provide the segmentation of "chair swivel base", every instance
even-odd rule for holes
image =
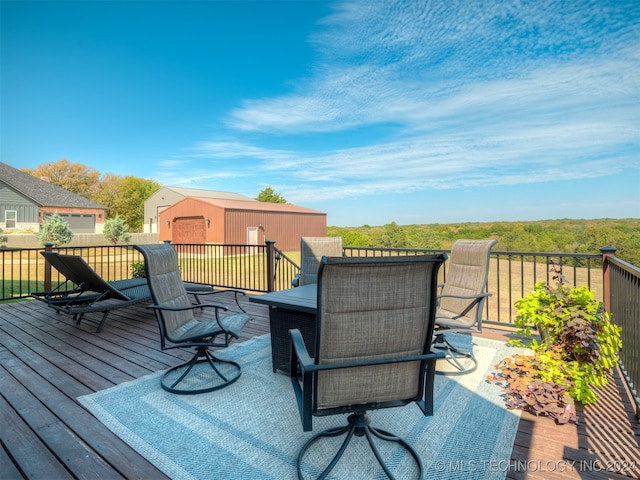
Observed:
[[[446,362],[453,366],[454,370],[444,370],[436,368],[436,373],[442,375],[461,375],[471,373],[477,369],[478,363],[473,353],[461,350],[456,347],[447,340],[444,334],[437,334],[432,345],[435,348],[444,350],[446,355],[444,359],[441,360],[437,363]]]
[[[198,351],[190,361],[167,370],[161,378],[161,385],[164,390],[177,394],[196,394],[205,393],[221,389],[235,382],[241,376],[241,368],[238,363],[217,358],[206,349],[198,347]]]
[[[373,441],[373,437],[383,440],[397,443],[405,449],[414,459],[418,467],[419,479],[423,479],[423,467],[422,462],[417,452],[407,443],[402,439],[390,433],[383,430],[374,428],[370,424],[370,417],[366,415],[366,412],[358,412],[351,414],[348,418],[348,425],[326,430],[312,437],[302,448],[298,456],[297,463],[298,479],[303,480],[304,478],[302,471],[303,456],[312,444],[323,437],[333,437],[345,434],[347,435],[337,453],[326,468],[317,479],[325,479],[336,465],[342,456],[354,435],[358,437],[365,436],[377,460],[389,479],[396,480],[383,460],[380,453],[375,445]]]

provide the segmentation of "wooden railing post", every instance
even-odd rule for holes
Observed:
[[[605,306],[605,310],[610,312],[611,302],[610,274],[609,270],[609,266],[608,257],[615,256],[616,248],[611,246],[606,246],[599,249],[602,255],[603,285],[603,299]]]
[[[267,291],[271,292],[275,291],[275,240],[265,240],[266,248],[266,259]]]
[[[45,259],[44,272],[44,292],[50,292],[52,289],[51,264]],[[53,243],[45,242],[44,247],[45,252],[52,252]]]

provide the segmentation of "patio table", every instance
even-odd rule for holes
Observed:
[[[280,370],[288,374],[290,369],[290,353],[291,345],[288,331],[293,328],[299,329],[302,335],[309,354],[313,357],[315,353],[316,329],[317,295],[317,284],[308,284],[300,287],[258,295],[250,295],[250,302],[264,304],[269,306],[269,316],[272,351],[272,359],[273,371]]]

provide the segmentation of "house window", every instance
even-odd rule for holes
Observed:
[[[6,210],[5,213],[5,228],[8,229],[16,229],[17,227],[17,211],[15,210]]]

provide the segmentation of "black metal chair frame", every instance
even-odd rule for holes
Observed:
[[[424,467],[418,453],[405,441],[389,432],[371,426],[367,410],[389,407],[399,407],[415,401],[425,416],[433,416],[433,402],[435,367],[435,361],[445,357],[444,352],[432,352],[422,355],[387,359],[383,360],[324,365],[317,365],[307,352],[300,330],[292,329],[290,333],[292,341],[291,377],[301,376],[303,384],[302,388],[296,379],[292,381],[304,431],[312,431],[312,395],[316,378],[315,373],[320,371],[390,363],[421,361],[422,384],[419,390],[423,395],[416,399],[385,404],[364,404],[361,411],[353,412],[348,418],[348,425],[326,430],[315,435],[304,444],[297,458],[298,479],[304,479],[301,467],[303,456],[312,444],[323,437],[331,437],[346,434],[346,437],[336,455],[318,478],[323,479],[330,473],[340,459],[354,435],[358,437],[365,436],[378,462],[390,479],[394,479],[373,441],[373,436],[385,441],[396,442],[408,451],[418,466],[419,476],[422,480]],[[348,409],[337,408],[321,413],[326,415],[352,412]]]
[[[461,332],[469,334],[471,332],[465,332],[462,330],[458,330],[451,328],[442,327],[436,330],[433,343],[433,347],[444,351],[447,359],[457,367],[458,371],[446,371],[436,370],[436,374],[453,376],[471,373],[477,369],[478,363],[472,351],[465,351],[460,349],[451,343],[446,337],[446,333],[454,333]],[[476,295],[470,296],[457,296],[451,295],[452,298],[465,299],[472,300],[467,308],[460,315],[464,315],[480,304],[486,298],[491,296],[491,293],[487,292]],[[466,367],[460,363],[459,358],[467,358],[472,362],[472,366]],[[440,295],[439,298],[445,297],[448,295]]]
[[[101,333],[110,311],[150,300],[151,296],[146,279],[142,278],[129,279],[107,282],[94,271],[83,258],[79,256],[59,254],[55,252],[44,251],[40,252],[48,262],[65,277],[65,281],[57,286],[49,292],[31,292],[32,297],[45,302],[50,307],[61,313],[70,314],[79,326],[85,314],[95,312],[104,313],[96,331]]]
[[[181,394],[197,394],[211,392],[225,387],[235,382],[241,375],[241,367],[237,362],[221,359],[210,352],[208,348],[225,348],[229,346],[232,338],[236,338],[224,329],[220,323],[219,310],[227,311],[228,307],[219,304],[203,303],[199,302],[188,307],[180,308],[168,307],[154,304],[146,307],[152,309],[156,315],[161,333],[161,350],[192,347],[196,348],[196,354],[188,361],[168,369],[161,378],[161,384],[163,389],[172,393]],[[171,341],[161,319],[161,311],[181,311],[207,308],[215,308],[215,320],[207,322],[210,326],[203,333],[190,340],[186,339],[175,345],[167,345],[165,339],[167,338]],[[177,387],[188,375],[197,364],[208,362],[212,370],[222,379],[223,383],[199,389],[184,390]],[[233,366],[232,375],[224,375],[218,367],[217,363]],[[214,341],[220,335],[224,336],[224,341]],[[177,375],[177,379],[169,379]]]
[[[486,299],[492,295],[486,288],[488,274],[490,250],[496,242],[495,240],[477,241],[485,244],[486,252],[483,252],[482,258],[486,261],[486,270],[480,288],[483,290],[476,294],[466,295],[439,293],[438,302],[445,298],[450,298],[460,300],[470,300],[462,311],[457,312],[456,318],[462,318],[476,308],[475,317],[473,323],[467,326],[463,325],[451,325],[446,323],[450,320],[446,317],[439,317],[436,312],[436,328],[433,341],[433,347],[445,352],[445,357],[448,362],[455,366],[456,370],[436,370],[436,374],[452,376],[468,374],[477,370],[478,362],[471,350],[466,351],[457,347],[446,338],[447,334],[456,333],[471,335],[474,331],[481,332],[483,309]],[[459,361],[464,358],[470,360],[470,366],[464,365]],[[453,245],[451,258],[454,259],[456,244]],[[461,240],[458,242],[470,244],[475,241]],[[446,282],[437,286],[442,290],[446,287]],[[465,248],[464,244],[461,248]]]
[[[304,455],[312,444],[324,437],[346,436],[337,453],[318,478],[323,480],[330,473],[342,456],[353,437],[365,437],[382,469],[390,479],[394,478],[374,442],[374,437],[384,441],[394,442],[406,449],[416,462],[419,472],[419,479],[423,478],[423,464],[416,450],[399,437],[389,432],[373,427],[366,411],[374,409],[403,406],[415,402],[426,416],[433,415],[434,380],[437,360],[445,357],[445,352],[430,350],[435,312],[438,267],[433,269],[432,288],[431,322],[426,340],[423,354],[399,357],[327,364],[318,364],[309,354],[300,331],[296,329],[290,330],[291,350],[290,373],[304,431],[312,431],[312,420],[314,415],[329,415],[349,413],[347,425],[323,431],[315,435],[304,444],[297,458],[297,471],[299,479],[303,479],[302,464]],[[318,411],[315,404],[315,392],[317,388],[318,372],[332,370],[366,366],[420,361],[418,397],[384,402],[366,403],[361,405],[329,408]],[[329,259],[323,257],[319,275],[319,284],[322,280],[322,269],[327,263],[338,259]],[[342,258],[340,262],[366,263],[367,259]],[[403,257],[405,261],[415,261],[420,257]],[[386,257],[377,261],[392,262],[394,258]],[[440,266],[447,255],[438,255]],[[321,328],[321,318],[318,318],[318,329]],[[369,257],[368,262],[376,261]],[[318,352],[319,345],[315,344]]]
[[[237,381],[241,374],[241,367],[237,362],[221,359],[208,349],[213,348],[226,348],[231,342],[232,338],[239,338],[239,332],[251,318],[242,308],[242,313],[233,314],[222,319],[219,311],[227,311],[228,307],[219,304],[199,302],[181,306],[162,305],[153,286],[153,272],[149,269],[152,261],[149,257],[155,247],[161,250],[176,252],[170,244],[159,245],[136,245],[135,248],[140,251],[145,259],[145,268],[149,282],[149,287],[154,303],[146,307],[154,311],[160,330],[161,342],[161,349],[166,350],[178,348],[195,348],[195,353],[190,360],[167,370],[161,378],[161,385],[164,390],[178,394],[197,394],[209,392],[221,389]],[[167,329],[164,316],[165,312],[182,312],[197,309],[203,310],[214,308],[214,315],[212,319],[192,322],[187,332],[182,333],[180,337],[175,337]],[[196,366],[206,362],[219,380],[201,388],[180,388],[180,384],[185,380]],[[176,289],[184,288],[184,294],[192,293],[198,296],[220,293],[219,291],[188,293],[181,282],[175,285]],[[224,373],[221,369],[222,364],[230,368],[230,372]],[[174,260],[177,269],[177,256]],[[167,341],[172,343],[167,346]],[[225,327],[225,323],[230,326]]]

